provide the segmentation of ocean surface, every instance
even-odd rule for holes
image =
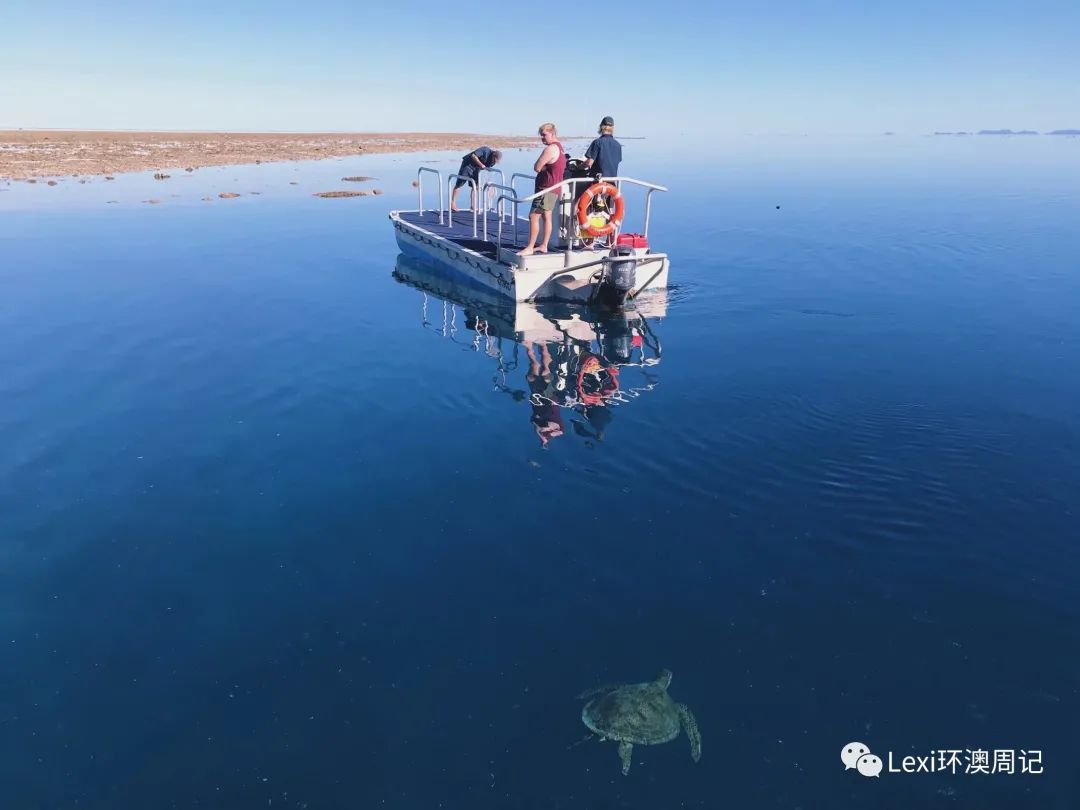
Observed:
[[[455,172],[460,155],[430,154],[207,169],[157,182],[149,174],[36,185],[0,182],[0,805],[7,810],[210,808],[553,810],[673,810],[677,808],[1078,808],[1080,792],[1080,138],[790,138],[762,136],[711,144],[626,139],[623,173],[669,186],[654,202],[649,240],[672,255],[671,289],[622,319],[577,318],[577,339],[515,339],[515,318],[560,322],[548,312],[504,312],[454,300],[431,274],[399,257],[387,211],[415,206],[417,165]],[[669,694],[697,717],[703,754],[695,764],[685,734],[664,745],[636,746],[625,777],[613,741],[583,740],[580,692],[601,684],[652,681],[663,668],[674,673]],[[372,175],[383,196],[314,198],[350,174]],[[858,741],[885,767],[876,779],[844,766],[840,751]],[[526,170],[537,150],[508,153],[503,170]],[[603,359],[604,374],[577,376],[587,356]],[[899,773],[905,756],[923,759],[923,771]]]

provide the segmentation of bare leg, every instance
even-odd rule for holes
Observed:
[[[452,211],[456,211],[460,210],[456,204],[456,199],[461,186],[454,188],[451,195],[450,208]]]
[[[536,253],[546,253],[548,249],[548,245],[552,234],[552,224],[553,212],[546,209],[543,213],[544,226],[542,243],[536,248]]]
[[[535,246],[539,230],[539,222],[540,216],[539,212],[530,212],[529,219],[530,227],[528,243],[526,247],[516,255],[523,256],[532,255],[536,250]]]
[[[620,742],[618,750],[619,756],[622,763],[622,774],[627,776],[631,763],[631,757],[633,746],[630,742]]]
[[[540,364],[534,353],[533,344],[532,342],[525,343],[526,348],[526,352],[530,365],[529,371],[526,378],[531,382],[540,374]]]

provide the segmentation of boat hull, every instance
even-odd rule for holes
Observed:
[[[594,293],[596,275],[607,252],[584,250],[567,251],[553,250],[546,254],[518,257],[515,245],[499,247],[481,239],[451,238],[440,233],[446,226],[435,226],[433,213],[426,222],[424,213],[391,211],[397,244],[402,253],[415,260],[425,261],[452,275],[458,281],[495,292],[514,301],[539,301],[544,300],[587,301]],[[670,262],[666,254],[642,252],[638,257],[637,280],[640,285],[633,290],[632,296],[644,290],[666,289]]]

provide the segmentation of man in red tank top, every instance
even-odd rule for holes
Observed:
[[[563,181],[567,161],[566,154],[557,139],[555,123],[545,123],[540,126],[539,134],[545,147],[533,168],[536,173],[535,192],[539,192]],[[526,257],[535,253],[546,253],[552,230],[552,216],[558,197],[558,192],[549,192],[534,199],[529,215],[530,231],[527,246],[517,254]],[[544,223],[542,240],[537,244],[541,215]]]

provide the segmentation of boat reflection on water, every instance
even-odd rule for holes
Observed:
[[[579,304],[513,302],[400,254],[393,275],[396,280],[420,291],[421,325],[469,350],[490,358],[494,367],[493,389],[531,407],[530,421],[542,447],[571,432],[589,443],[602,441],[612,421],[614,411],[655,388],[659,381],[656,370],[661,358],[661,345],[653,326],[666,314],[666,291],[656,291],[640,297],[633,304],[616,311],[591,308]]]

